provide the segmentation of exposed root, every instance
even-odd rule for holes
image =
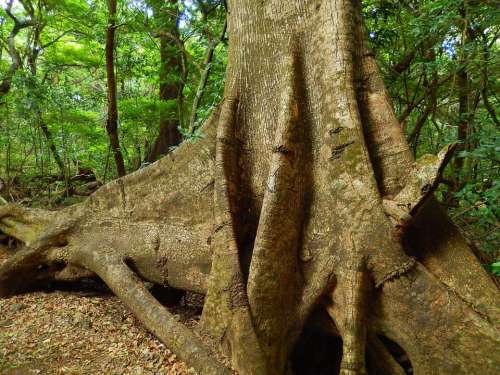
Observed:
[[[291,42],[291,55],[288,59],[287,77],[281,99],[268,175],[253,248],[247,287],[248,296],[256,332],[267,359],[270,374],[282,374],[286,365],[286,360],[294,342],[293,336],[289,333],[294,329],[294,325],[301,325],[297,312],[297,302],[302,281],[299,272],[298,260],[304,216],[304,200],[309,187],[306,181],[308,174],[302,172],[306,168],[308,135],[306,128],[306,117],[303,99],[300,94],[302,82],[300,47]]]
[[[111,249],[100,251],[94,249],[84,252],[79,255],[84,265],[98,274],[112,290],[134,313],[141,322],[170,348],[182,359],[194,367],[199,373],[209,375],[218,375],[231,374],[230,370],[215,360],[213,355],[204,345],[199,337],[181,323],[153,297],[140,279],[129,268],[123,260],[116,256],[116,252]]]
[[[498,290],[472,253],[466,241],[431,194],[424,194],[423,204],[416,204],[418,215],[411,214],[411,227],[406,228],[406,243],[411,243],[411,248],[405,247],[406,251],[417,256],[419,261],[432,273],[465,301],[475,301],[468,304],[482,306],[479,309],[493,321],[499,322],[498,302]],[[402,128],[397,120],[374,55],[367,47],[365,30],[359,11],[355,12],[357,19],[357,41],[362,51],[358,92],[359,107],[363,120],[365,137],[381,193],[385,197],[391,197],[393,207],[398,204],[394,199],[408,183],[408,171],[412,171],[415,166],[413,157]],[[404,207],[398,212],[385,212],[397,221],[398,217],[405,217],[409,210]],[[445,149],[445,153],[453,150]],[[438,172],[441,168],[433,169]]]
[[[68,241],[68,237],[75,228],[76,219],[71,216],[77,210],[71,210],[64,212],[54,212],[36,209],[28,209],[15,205],[5,205],[0,207],[0,232],[8,243],[16,244],[14,251],[10,251],[10,257],[0,268],[0,296],[14,294],[35,287],[39,287],[45,283],[52,281],[62,281],[75,280],[94,275],[76,266],[68,266],[66,257]]]
[[[213,277],[210,282],[201,321],[203,331],[213,337],[225,346],[226,351],[231,357],[232,364],[244,375],[265,374],[265,361],[253,327],[251,315],[245,291],[245,282],[240,263],[238,248],[234,231],[235,225],[234,217],[236,213],[235,205],[238,181],[237,161],[238,153],[237,141],[235,137],[235,128],[238,99],[234,97],[227,97],[222,105],[217,136],[214,197],[215,229],[212,241],[213,252],[212,271]]]
[[[336,300],[336,304],[326,305],[326,309],[338,328],[343,341],[343,352],[340,375],[366,375],[365,356],[367,331],[366,320],[366,309],[368,285],[368,280],[367,273],[363,265],[360,264],[355,266],[351,265],[337,275],[337,285],[333,293],[332,300]]]
[[[49,277],[63,268],[62,264],[55,262],[51,263],[47,262],[45,255],[38,247],[25,247],[10,257],[0,268],[0,297],[6,296],[22,292],[34,286],[38,286],[49,279]]]
[[[43,230],[51,220],[52,213],[48,211],[31,209],[27,209],[21,206],[13,204],[8,204],[6,205],[0,206],[0,232],[16,239],[29,246],[30,245],[39,238]]]

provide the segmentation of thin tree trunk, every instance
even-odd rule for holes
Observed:
[[[15,42],[16,37],[22,29],[35,25],[34,14],[28,11],[30,17],[24,20],[20,20],[11,12],[13,4],[13,0],[9,0],[5,9],[7,15],[11,18],[14,23],[14,25],[7,39],[7,48],[9,56],[11,60],[11,64],[7,73],[1,81],[0,84],[0,99],[10,91],[14,75],[18,69],[22,67],[22,59],[20,54],[16,47]]]
[[[497,127],[500,127],[500,122],[497,117],[495,109],[492,105],[489,99],[489,95],[488,91],[489,81],[488,66],[490,57],[489,48],[485,35],[483,33],[483,47],[482,56],[483,58],[481,72],[481,94],[483,101],[485,107],[490,115],[491,118]]]
[[[420,115],[417,120],[412,131],[409,136],[408,140],[413,150],[413,154],[416,155],[419,139],[422,129],[426,122],[428,118],[435,110],[437,102],[437,91],[438,87],[437,72],[433,72],[433,77],[430,83],[426,86],[425,90],[428,94],[427,102],[424,111]]]
[[[457,140],[461,143],[457,151],[463,151],[467,149],[467,141],[469,133],[470,122],[469,107],[469,89],[468,74],[464,66],[457,74],[457,87],[459,103],[458,114],[459,120],[457,130]],[[456,157],[454,165],[457,173],[460,172],[464,164],[464,157]]]
[[[44,120],[43,121],[42,117],[40,112],[37,117],[38,117],[38,123],[47,141],[49,148],[62,176],[66,176],[66,173],[65,169],[64,164],[61,158],[54,142],[52,134]]]
[[[209,36],[209,44],[205,56],[198,86],[192,106],[189,123],[189,133],[192,134],[195,129],[198,108],[201,102],[211,70],[214,52],[219,43],[222,41],[226,32],[227,25],[227,21],[226,19],[221,33],[217,40],[213,40],[213,38]]]
[[[118,130],[117,88],[116,83],[114,57],[117,8],[116,0],[108,0],[108,22],[106,34],[106,46],[105,50],[108,93],[108,113],[106,127],[117,170],[117,175],[120,177],[125,175],[126,173],[123,157],[120,146]]]
[[[470,83],[469,73],[468,73],[470,53],[468,49],[472,40],[473,30],[472,32],[467,6],[467,0],[463,0],[463,3],[460,8],[460,13],[462,17],[463,27],[459,64],[460,68],[456,75],[458,99],[459,104],[458,113],[457,139],[458,143],[457,152],[470,150],[469,138],[472,125],[473,115],[471,106]],[[468,156],[457,155],[454,161],[454,168],[456,189],[459,189],[468,179],[470,173],[467,162]]]
[[[144,161],[153,162],[163,155],[167,154],[172,146],[179,144],[182,138],[178,128],[180,126],[179,109],[183,93],[182,73],[183,69],[181,52],[176,43],[182,43],[177,29],[178,13],[178,0],[168,0],[169,7],[165,9],[161,1],[155,0],[149,1],[153,8],[155,18],[159,24],[160,54],[159,85],[160,112],[159,133],[146,156]],[[176,101],[177,109],[174,111],[168,107],[168,101]]]

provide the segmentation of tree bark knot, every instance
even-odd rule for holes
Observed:
[[[284,145],[281,145],[273,147],[272,152],[274,153],[278,153],[284,155],[288,155],[293,156],[294,154],[294,152],[290,149]]]

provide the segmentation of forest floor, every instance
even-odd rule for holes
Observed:
[[[144,374],[187,375],[195,372],[177,359],[175,355],[143,327],[120,300],[103,287],[90,284],[75,290],[50,290],[27,293],[0,300],[0,374],[5,375],[44,374]],[[187,306],[177,308],[180,319],[188,324],[194,324],[196,317],[191,307]],[[5,260],[0,257],[0,264]]]

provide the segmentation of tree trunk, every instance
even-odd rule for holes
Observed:
[[[38,109],[37,112],[37,120],[40,127],[47,141],[47,143],[61,174],[62,177],[66,176],[66,169],[60,155],[54,142],[52,134],[49,129],[48,126],[42,118],[42,115]]]
[[[454,147],[448,147],[436,156],[427,155],[415,162],[393,111],[375,61],[365,45],[359,4],[349,0],[271,0],[267,2],[229,1],[229,54],[224,103],[203,128],[206,136],[196,143],[186,143],[155,164],[103,187],[82,204],[51,215],[10,205],[0,209],[0,230],[26,245],[0,268],[0,295],[16,292],[26,283],[48,278],[70,277],[84,268],[96,272],[131,309],[145,325],[201,374],[227,374],[229,362],[241,375],[311,374],[300,365],[310,349],[320,348],[321,342],[313,337],[303,346],[304,335],[314,328],[324,335],[339,335],[343,345],[329,347],[326,360],[343,375],[380,374],[404,374],[403,366],[410,366],[416,375],[496,375],[500,363],[498,325],[498,290],[431,195]],[[197,335],[190,334],[153,300],[136,275],[153,283],[207,294]],[[403,353],[412,364],[404,364],[395,352]]]
[[[177,27],[178,13],[178,0],[169,0],[168,5],[163,4],[163,1],[151,0],[149,2],[153,8],[155,18],[159,24],[160,54],[159,87],[160,109],[160,114],[159,133],[145,159],[148,162],[153,162],[163,155],[167,154],[172,146],[178,145],[181,140],[181,135],[178,129],[180,125],[179,112],[179,107],[182,94],[183,85],[181,81],[182,64],[180,51],[173,39],[175,37],[180,44],[181,42]],[[175,112],[175,116],[172,116],[173,110],[168,108],[168,101],[176,101],[177,108]]]
[[[126,174],[126,172],[122,152],[121,153],[118,131],[118,119],[117,96],[117,92],[115,72],[114,54],[115,44],[116,16],[116,9],[117,7],[116,0],[108,0],[108,23],[106,33],[106,46],[105,50],[108,94],[108,113],[106,127],[117,170],[117,174],[120,178]]]
[[[469,137],[472,129],[473,114],[471,108],[471,93],[468,70],[470,54],[469,48],[473,33],[470,23],[470,18],[468,14],[468,8],[467,0],[464,0],[461,5],[460,10],[461,19],[463,26],[459,64],[460,67],[456,75],[458,101],[459,103],[458,116],[457,139],[459,143],[457,147],[458,151],[470,151],[471,146]],[[455,190],[460,190],[462,186],[466,183],[469,178],[470,172],[468,165],[469,157],[459,155],[454,161],[455,182],[456,184]]]

